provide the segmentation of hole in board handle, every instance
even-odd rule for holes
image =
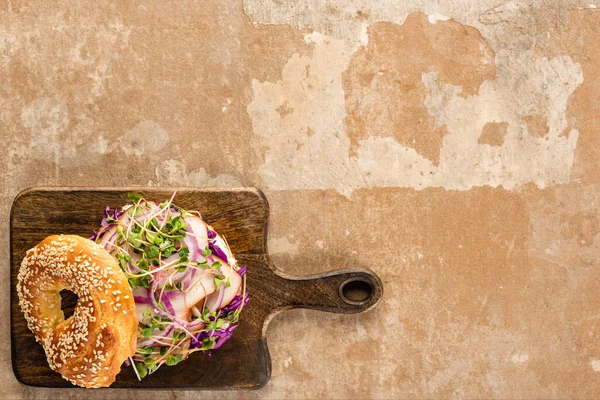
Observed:
[[[339,292],[340,296],[345,303],[353,305],[362,305],[368,302],[374,294],[374,287],[372,282],[358,278],[351,278],[342,283]]]

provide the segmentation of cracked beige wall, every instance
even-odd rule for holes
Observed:
[[[419,189],[430,187],[463,190],[482,185],[501,186],[511,189],[533,181],[538,187],[569,182],[578,135],[576,128],[567,131],[566,110],[569,97],[583,81],[582,69],[568,56],[551,58],[537,57],[528,52],[508,53],[500,48],[497,56],[476,30],[464,28],[454,20],[439,22],[423,15],[404,14],[396,27],[380,23],[370,26],[367,21],[354,21],[333,31],[331,36],[313,32],[304,37],[313,47],[312,56],[293,55],[284,68],[281,82],[253,82],[253,99],[248,108],[255,134],[261,137],[268,151],[259,172],[266,186],[273,189],[335,189],[347,196],[354,188],[375,187],[408,187]],[[497,64],[494,76],[489,76],[471,89],[445,83],[439,76],[452,80],[453,76],[492,68]],[[508,123],[503,142],[496,146],[477,143],[485,124]],[[276,7],[269,13],[261,13],[256,16],[261,23],[286,23],[287,14]],[[529,133],[525,117],[542,115],[549,130],[541,134]],[[311,20],[307,23],[328,30],[326,21]],[[433,119],[426,130],[419,126],[427,117],[425,110]],[[370,35],[378,35],[375,50],[370,50]],[[246,11],[253,15],[252,5],[246,2]],[[415,80],[414,72],[421,73],[421,83]],[[445,57],[441,60],[434,55],[441,54]]]

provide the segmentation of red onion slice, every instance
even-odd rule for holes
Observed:
[[[134,296],[134,299],[135,303],[140,304],[151,304],[151,302],[149,298],[147,297],[138,296]]]
[[[214,312],[218,310],[220,308],[223,301],[224,296],[225,292],[225,284],[221,284],[221,285],[218,291],[208,296],[207,295],[205,307],[206,307],[210,310],[208,311]]]
[[[163,292],[161,299],[160,299],[169,313],[174,316],[175,314],[175,312],[172,303],[171,305],[170,297],[171,297],[168,293],[165,295],[166,290],[165,292]]]
[[[207,226],[202,219],[196,216],[188,216],[185,220],[191,232],[193,233],[196,240],[199,251],[200,252],[208,246],[208,239]],[[205,258],[200,254],[196,257],[202,257],[202,261]],[[201,261],[200,259],[195,261]]]
[[[201,317],[201,313],[199,309],[195,306],[192,306],[190,310],[191,310],[192,314],[193,315],[199,318]]]

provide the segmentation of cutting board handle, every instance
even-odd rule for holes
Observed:
[[[336,270],[319,275],[304,277],[291,277],[278,272],[281,279],[282,293],[282,300],[281,309],[300,308],[305,308],[338,313],[358,313],[366,311],[376,306],[383,294],[383,285],[378,275],[371,271],[365,270]]]

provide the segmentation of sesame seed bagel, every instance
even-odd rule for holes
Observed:
[[[133,295],[127,279],[114,258],[100,246],[91,241],[75,235],[49,236],[27,252],[19,270],[17,288],[19,302],[29,328],[44,348],[50,367],[72,383],[84,387],[105,387],[114,382],[124,360],[135,353],[137,322]],[[63,288],[74,292],[79,298],[72,317],[65,320],[61,307],[60,292]]]

